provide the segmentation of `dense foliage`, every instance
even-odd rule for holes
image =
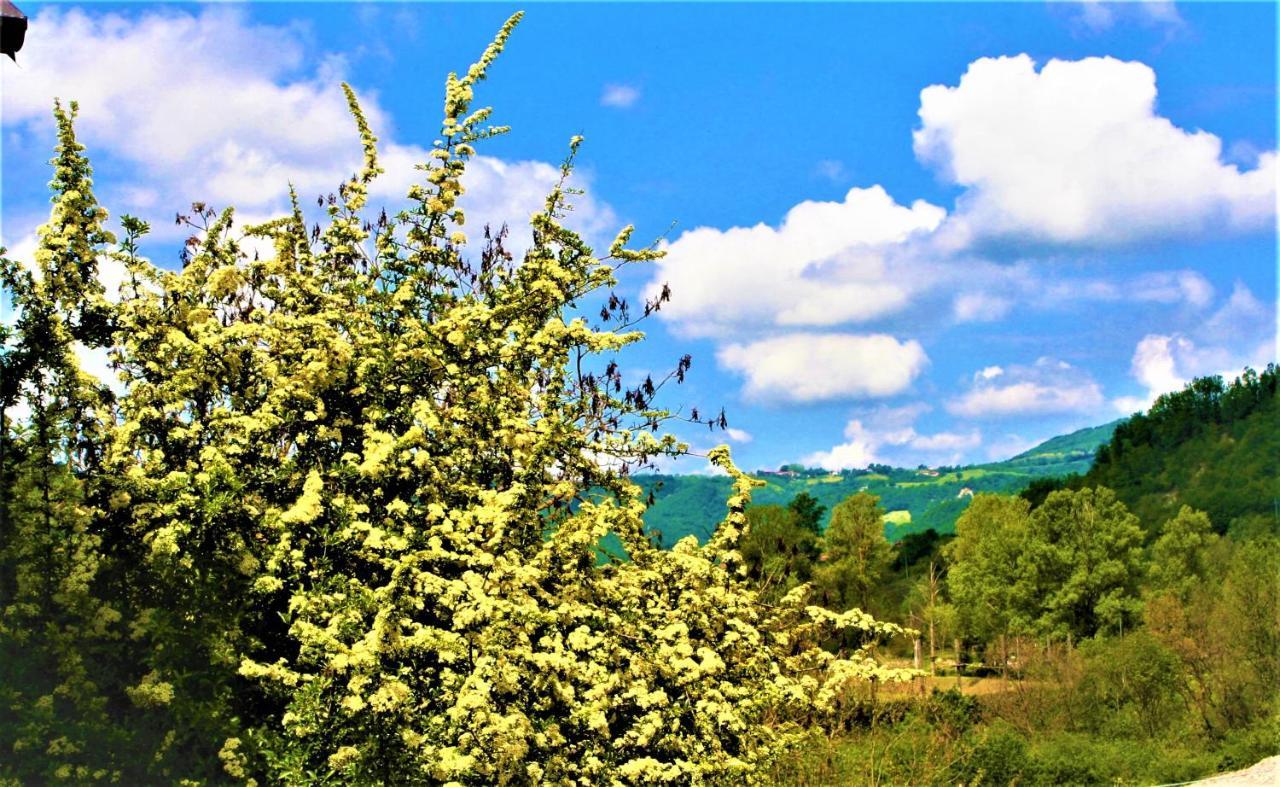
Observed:
[[[882,566],[865,598],[824,597],[834,610],[856,603],[920,632],[913,651],[896,650],[932,674],[919,685],[926,697],[865,695],[856,726],[837,738],[815,735],[806,751],[774,771],[778,782],[800,784],[1076,784],[1173,782],[1244,767],[1278,752],[1280,706],[1274,688],[1280,675],[1280,531],[1274,511],[1275,368],[1258,375],[1248,371],[1225,389],[1216,378],[1194,381],[1185,391],[1163,398],[1150,414],[1119,424],[1093,472],[1035,481],[1016,496],[978,492],[957,516],[954,534],[910,533],[896,542],[891,566]],[[1098,477],[1114,479],[1148,520],[1143,522],[1121,494],[1095,482]],[[1208,512],[1179,501],[1205,499],[1215,506]],[[830,528],[817,542],[825,550]],[[821,560],[813,585],[820,590]]]
[[[939,676],[924,699],[895,694],[867,703],[863,725],[838,738],[814,735],[807,749],[775,770],[777,783],[801,785],[870,784],[955,785],[1160,784],[1190,781],[1220,771],[1243,769],[1278,753],[1280,707],[1274,689],[1280,667],[1280,572],[1280,541],[1269,535],[1238,541],[1209,535],[1196,545],[1202,514],[1187,513],[1165,533],[1171,537],[1152,557],[1153,563],[1167,562],[1161,577],[1180,576],[1174,588],[1154,579],[1142,589],[1142,624],[1121,634],[1098,635],[1071,645],[1021,636],[1006,648],[987,648],[987,667],[970,664],[967,670],[989,675],[992,661],[1009,657],[1012,670],[1004,677]],[[1169,566],[1205,565],[1203,574],[1184,574]],[[960,610],[965,606],[951,586],[951,595]],[[963,564],[951,566],[953,577]]]
[[[1149,535],[1184,505],[1206,512],[1218,533],[1225,533],[1234,521],[1245,527],[1251,518],[1274,519],[1276,502],[1280,497],[1280,402],[1277,392],[1280,371],[1273,363],[1260,373],[1250,369],[1228,384],[1219,377],[1197,378],[1180,391],[1160,396],[1146,413],[1139,413],[1118,426],[1112,439],[1098,450],[1096,462],[1075,486],[1108,486],[1138,515]]]
[[[837,711],[850,686],[864,679],[893,680],[911,673],[880,667],[862,646],[834,654],[816,645],[848,629],[869,645],[900,630],[861,613],[806,606],[803,586],[766,604],[739,571],[751,483],[718,448],[710,458],[732,478],[726,513],[706,536],[659,550],[643,529],[644,495],[625,473],[655,456],[685,451],[673,438],[656,436],[668,415],[652,404],[653,384],[624,391],[613,355],[639,338],[623,309],[605,305],[600,325],[574,315],[576,303],[613,284],[616,268],[658,256],[627,249],[628,227],[601,260],[562,221],[572,192],[562,181],[532,220],[533,244],[519,261],[504,250],[501,235],[469,233],[458,198],[473,147],[499,132],[472,97],[518,20],[517,15],[466,73],[447,77],[441,135],[402,214],[366,216],[368,186],[379,173],[376,139],[347,88],[364,155],[362,168],[323,203],[326,218],[309,229],[296,199],[290,215],[238,232],[231,212],[198,207],[178,220],[196,229],[177,271],[157,267],[137,254],[146,224],[125,216],[120,244],[105,227],[70,111],[59,108],[54,207],[33,261],[3,261],[3,283],[22,316],[3,344],[2,412],[25,406],[30,415],[0,423],[4,493],[0,562],[0,782],[53,782],[313,784],[738,783],[751,780],[809,724]],[[79,349],[108,347],[122,394],[78,368]],[[118,301],[107,300],[96,269],[109,256],[128,272]],[[599,564],[597,547],[610,533],[627,557]],[[270,244],[273,254],[248,254],[248,241]]]

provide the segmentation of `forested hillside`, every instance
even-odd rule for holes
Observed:
[[[1280,497],[1280,424],[1277,406],[1277,367],[1271,364],[1260,373],[1249,370],[1227,385],[1218,377],[1199,378],[1183,390],[1160,397],[1146,414],[1138,414],[1118,426],[1112,439],[1099,449],[1095,463],[1076,486],[1108,486],[1138,515],[1148,533],[1186,504],[1207,513],[1219,534],[1230,528],[1251,528],[1274,522]]]
[[[835,473],[793,466],[780,471],[757,472],[754,476],[766,483],[752,495],[760,504],[784,504],[802,492],[814,496],[827,510],[821,524],[825,525],[836,503],[862,490],[876,495],[888,513],[889,535],[892,540],[931,529],[941,533],[951,532],[973,494],[984,492],[1015,493],[1037,479],[1051,479],[1086,472],[1098,447],[1110,439],[1119,421],[1058,436],[1003,462],[950,468],[908,469],[875,465],[867,469]],[[655,502],[645,513],[646,526],[668,547],[690,533],[704,541],[723,514],[723,501],[731,483],[727,477],[695,475],[637,475],[636,481],[654,496]]]
[[[1107,485],[1138,516],[1148,535],[1184,504],[1206,512],[1220,533],[1231,527],[1265,527],[1277,517],[1280,494],[1280,417],[1277,402],[1277,372],[1274,364],[1261,372],[1247,370],[1230,384],[1217,377],[1199,378],[1182,390],[1159,397],[1147,413],[1058,436],[1003,462],[929,470],[874,466],[868,469],[834,473],[797,467],[755,474],[766,484],[754,494],[759,503],[784,504],[802,491],[811,495],[830,510],[842,500],[862,490],[877,495],[886,514],[890,540],[931,529],[949,534],[974,492],[1015,493],[1030,487],[1029,498],[1036,502],[1055,489]],[[649,475],[636,478],[656,499],[645,515],[646,526],[668,546],[690,533],[704,539],[721,514],[719,507],[729,485],[728,477]]]

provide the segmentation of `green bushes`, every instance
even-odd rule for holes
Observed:
[[[960,782],[971,785],[1003,785],[1027,783],[1036,772],[1036,767],[1029,754],[1029,744],[1025,736],[1004,723],[999,722],[982,730],[969,752],[956,769]]]
[[[1091,732],[1135,738],[1155,738],[1184,720],[1186,705],[1177,688],[1180,665],[1177,656],[1147,632],[1140,631],[1122,638],[1087,642],[1083,648],[1085,660],[1084,672],[1078,688],[1082,705],[1095,710],[1083,714],[1080,724]]]
[[[1280,753],[1280,710],[1273,710],[1270,716],[1257,721],[1249,727],[1227,731],[1217,751],[1217,771],[1228,771],[1246,768],[1266,758]]]
[[[815,734],[796,757],[778,765],[773,774],[776,784],[809,787],[813,785],[947,785],[1017,785],[1021,787],[1068,785],[1154,784],[1185,781],[1206,776],[1226,766],[1222,755],[1196,739],[1139,740],[1066,731],[1041,731],[1030,735],[998,718],[963,728],[945,726],[956,719],[948,713],[939,715],[935,696],[898,721],[869,727],[834,741]],[[1240,741],[1237,756],[1253,757],[1246,765],[1262,757],[1250,742]],[[954,710],[953,700],[940,701]]]

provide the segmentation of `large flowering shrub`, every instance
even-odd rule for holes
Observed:
[[[490,109],[472,109],[473,93],[519,19],[517,15],[466,74],[447,77],[441,136],[399,216],[364,217],[368,186],[380,172],[374,135],[347,89],[364,152],[363,168],[327,201],[325,226],[308,227],[296,199],[293,214],[237,233],[231,209],[181,217],[199,229],[178,271],[157,268],[136,254],[145,225],[127,216],[113,255],[128,270],[118,303],[106,299],[95,268],[110,243],[69,114],[60,108],[55,207],[32,266],[5,261],[4,280],[23,316],[5,345],[3,406],[26,402],[32,414],[23,427],[5,426],[3,568],[17,578],[0,585],[1,700],[14,721],[0,723],[2,778],[260,783],[513,784],[742,783],[837,702],[851,680],[897,678],[862,652],[836,656],[817,646],[839,627],[886,635],[896,630],[854,611],[839,615],[804,605],[805,587],[768,606],[743,581],[738,552],[751,485],[720,448],[710,458],[736,478],[724,520],[705,546],[689,538],[663,552],[642,531],[643,500],[624,470],[686,447],[657,433],[669,414],[653,407],[654,384],[626,391],[611,356],[640,338],[615,300],[593,325],[575,306],[613,283],[615,268],[655,258],[658,251],[627,249],[628,227],[600,258],[561,221],[572,191],[561,183],[532,221],[532,245],[519,261],[464,222],[461,179],[476,144],[505,129],[486,126]],[[77,369],[75,343],[108,348],[125,392],[118,397]],[[598,544],[610,532],[622,542],[627,559],[600,563]],[[274,254],[249,256],[245,237],[273,246]]]

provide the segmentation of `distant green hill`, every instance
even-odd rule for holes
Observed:
[[[1219,377],[1198,378],[1181,391],[1161,396],[1146,413],[1136,415],[1115,428],[1113,438],[1097,451],[1097,460],[1082,479],[1071,479],[1070,486],[1106,486],[1112,488],[1152,534],[1184,504],[1206,512],[1220,533],[1234,526],[1275,529],[1280,517],[1280,404],[1277,400],[1280,375],[1273,364],[1259,374],[1250,369],[1228,385]]]
[[[1127,419],[1118,419],[1104,425],[1084,428],[1068,434],[1052,438],[998,465],[1015,466],[1032,462],[1072,462],[1081,461],[1091,463],[1098,446],[1110,441],[1118,425]]]
[[[879,496],[883,508],[890,512],[886,525],[891,540],[932,528],[941,533],[953,532],[955,520],[965,508],[972,493],[987,492],[1017,493],[1033,479],[1083,473],[1089,469],[1096,448],[1110,439],[1119,421],[1055,437],[1007,461],[930,471],[874,466],[870,469],[835,473],[818,470],[763,471],[755,475],[767,484],[753,493],[754,504],[785,504],[801,492],[808,492],[830,511],[840,500],[864,490]],[[667,547],[691,533],[704,541],[722,517],[730,485],[728,477],[695,475],[645,475],[634,479],[653,494],[656,501],[645,514],[646,525]]]
[[[1113,489],[1152,534],[1184,504],[1207,512],[1220,532],[1232,528],[1276,528],[1280,520],[1280,374],[1273,364],[1261,373],[1248,370],[1228,385],[1219,377],[1197,378],[1180,391],[1161,396],[1146,413],[1052,438],[1006,461],[955,468],[916,470],[875,465],[868,469],[835,473],[789,465],[781,471],[761,471],[755,475],[767,484],[753,493],[754,504],[785,504],[801,492],[808,492],[830,511],[842,499],[864,490],[879,496],[886,512],[886,529],[891,540],[931,528],[941,533],[952,532],[971,495],[980,492],[1017,493],[1039,478],[1041,495],[1057,487],[1107,486]],[[722,517],[730,485],[727,477],[652,475],[634,479],[654,494],[655,502],[645,514],[646,525],[666,546],[691,533],[704,540]]]

